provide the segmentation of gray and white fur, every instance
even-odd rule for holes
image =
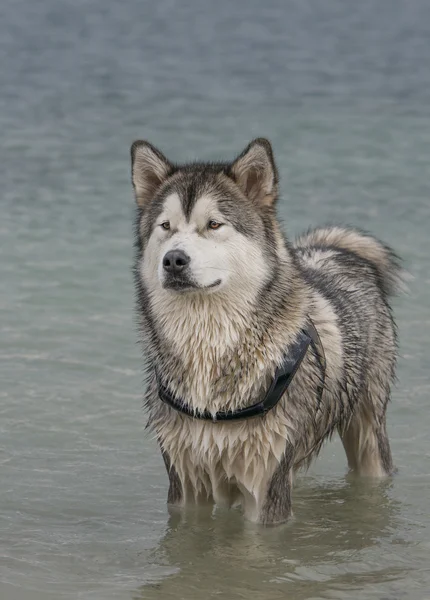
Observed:
[[[135,280],[138,304],[138,323],[145,350],[147,377],[146,405],[149,412],[149,425],[158,440],[170,480],[168,502],[176,505],[209,502],[225,506],[241,506],[247,519],[264,524],[282,523],[290,516],[293,474],[299,467],[308,465],[317,455],[324,441],[338,430],[352,471],[364,476],[383,477],[394,471],[386,427],[386,410],[396,364],[396,334],[389,298],[401,284],[400,262],[388,246],[360,230],[328,226],[310,231],[291,244],[283,235],[276,217],[278,178],[270,142],[257,138],[231,163],[172,164],[148,142],[138,141],[132,145],[132,178],[137,204]],[[325,383],[321,399],[322,363],[318,352],[310,348],[280,403],[265,416],[240,421],[214,423],[182,415],[162,402],[158,395],[156,372],[166,387],[196,411],[233,410],[251,405],[263,397],[284,354],[310,317],[317,329],[326,359]]]

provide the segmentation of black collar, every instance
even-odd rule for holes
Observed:
[[[196,419],[207,420],[214,422],[223,421],[240,420],[265,414],[275,407],[289,386],[301,363],[310,345],[312,345],[317,357],[321,371],[321,384],[319,388],[319,400],[321,400],[325,375],[325,355],[317,331],[310,319],[307,328],[300,331],[295,341],[287,350],[284,356],[282,365],[277,368],[272,382],[263,400],[252,405],[235,411],[219,411],[213,415],[210,411],[198,412],[194,411],[187,403],[173,394],[157,377],[159,398],[176,411]],[[321,348],[319,352],[317,346]]]

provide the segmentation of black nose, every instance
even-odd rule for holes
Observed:
[[[169,273],[176,274],[184,270],[190,261],[190,257],[181,250],[172,250],[167,252],[163,259],[163,269]]]

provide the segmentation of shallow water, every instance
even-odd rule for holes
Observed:
[[[143,2],[5,0],[0,7],[0,85],[1,279],[0,398],[0,600],[143,599],[252,598],[256,600],[346,598],[419,600],[430,597],[429,327],[430,111],[430,5],[424,0],[349,3],[281,0],[201,3],[196,0]],[[156,444],[144,430],[141,357],[133,324],[132,251],[133,200],[129,180],[129,145],[136,137],[146,137],[175,159],[233,157],[256,134],[272,138],[282,178],[281,215],[290,236],[307,226],[328,221],[347,222],[369,229],[395,247],[415,277],[409,295],[395,301],[401,343],[397,385],[389,411],[389,433],[399,474],[391,481],[371,484],[347,479],[344,453],[338,440],[329,445],[310,471],[299,478],[294,495],[295,518],[282,528],[264,529],[245,523],[238,512],[200,510],[169,516],[166,507],[167,479]]]

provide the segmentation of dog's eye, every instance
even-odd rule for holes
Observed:
[[[165,230],[169,230],[170,228],[170,222],[168,221],[162,222],[160,226]]]
[[[219,229],[222,225],[222,223],[220,223],[214,220],[210,220],[208,224],[208,228],[214,230]]]

